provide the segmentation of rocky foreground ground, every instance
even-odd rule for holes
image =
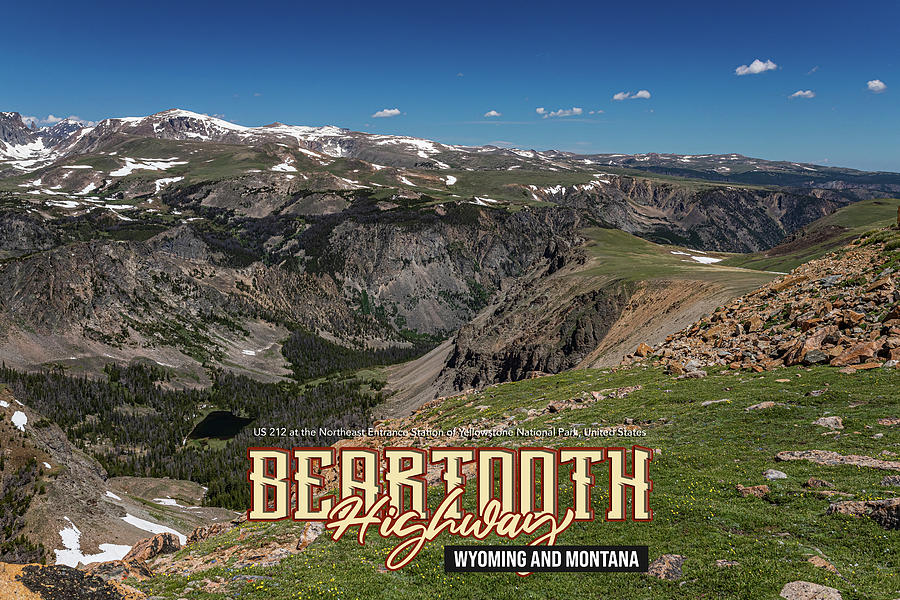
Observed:
[[[624,361],[629,364],[652,356],[665,362],[673,374],[700,377],[704,366],[719,365],[762,372],[783,366],[827,364],[850,372],[863,369],[898,367],[900,363],[900,289],[900,234],[894,229],[886,229],[861,238],[850,245],[798,267],[789,274],[716,310],[711,316],[672,336],[655,349],[643,344]]]

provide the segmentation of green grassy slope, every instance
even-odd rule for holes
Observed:
[[[418,414],[408,425],[489,427],[502,422],[529,428],[619,424],[632,417],[648,432],[645,438],[503,438],[504,446],[549,445],[628,446],[636,442],[658,450],[650,469],[654,483],[650,506],[656,513],[652,523],[608,523],[601,520],[572,526],[558,542],[564,544],[648,544],[652,559],[666,552],[685,555],[683,578],[677,582],[660,581],[641,574],[593,574],[547,573],[521,578],[512,574],[444,574],[442,563],[442,544],[459,542],[445,537],[429,545],[411,566],[398,572],[385,572],[382,561],[394,544],[371,534],[362,548],[351,538],[336,543],[324,536],[303,552],[272,567],[233,568],[228,550],[245,545],[260,547],[280,538],[297,539],[303,524],[283,523],[249,525],[181,551],[182,560],[190,555],[226,557],[187,575],[158,576],[136,585],[161,598],[219,599],[233,597],[270,600],[293,598],[510,598],[515,600],[546,598],[775,598],[784,584],[799,579],[837,587],[846,599],[891,599],[900,588],[895,532],[886,531],[870,520],[824,514],[830,501],[800,486],[811,476],[825,479],[852,499],[871,499],[898,495],[879,483],[887,472],[853,467],[824,467],[805,462],[775,462],[776,452],[813,448],[873,456],[900,447],[900,428],[876,424],[879,418],[897,416],[896,393],[900,380],[897,371],[876,370],[847,376],[825,367],[813,369],[793,368],[760,374],[716,370],[703,380],[675,380],[654,367],[615,371],[584,370],[493,387],[472,396],[453,398]],[[590,391],[639,385],[643,388],[621,399],[613,398],[525,421],[528,409],[542,410],[551,402],[572,399]],[[845,428],[841,435],[821,435],[827,431],[811,422],[827,414],[842,416]],[[591,498],[598,515],[605,509],[606,464],[595,469],[598,486]],[[772,490],[767,498],[741,497],[734,486],[767,483]],[[823,556],[839,570],[840,577],[807,562],[810,556]],[[745,411],[750,404],[772,399],[786,404],[765,410]],[[786,480],[766,481],[761,473],[772,467],[788,473]],[[201,590],[203,579],[223,582],[215,593]],[[714,566],[717,559],[736,560],[740,565],[726,569]],[[570,485],[562,484],[561,507],[571,501]],[[819,396],[808,396],[812,390],[826,390]],[[499,444],[483,438],[474,444]],[[725,400],[704,407],[706,400]]]

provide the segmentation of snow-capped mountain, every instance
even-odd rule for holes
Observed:
[[[379,158],[386,158],[388,162],[412,166],[429,161],[436,168],[450,168],[447,164],[433,157],[440,154],[472,151],[472,148],[453,146],[414,137],[367,134],[332,126],[311,127],[286,125],[278,123],[260,127],[245,127],[218,118],[179,109],[173,109],[145,117],[130,117],[105,119],[89,130],[80,133],[81,138],[72,149],[77,152],[92,151],[104,143],[110,136],[129,135],[162,139],[254,145],[269,143],[278,143],[334,158],[345,157],[374,161]]]
[[[0,167],[10,166],[19,171],[30,171],[42,167],[67,154],[78,133],[86,129],[85,125],[76,120],[64,119],[53,125],[35,130],[29,128],[24,122],[20,114],[16,112],[0,112]]]
[[[108,118],[91,127],[72,120],[63,120],[52,127],[30,130],[17,112],[0,112],[0,172],[11,174],[35,171],[56,161],[77,155],[110,152],[113,146],[127,139],[150,138],[189,143],[242,145],[253,146],[279,145],[296,150],[325,166],[336,158],[358,159],[374,165],[432,170],[465,170],[586,171],[609,167],[740,184],[770,185],[812,188],[844,189],[848,186],[892,193],[900,190],[900,176],[893,173],[870,173],[856,170],[794,162],[761,160],[737,154],[684,155],[655,153],[639,154],[581,154],[552,150],[542,151],[490,146],[459,146],[414,137],[358,132],[330,125],[318,127],[287,125],[278,122],[259,127],[242,126],[219,118],[180,109],[172,109],[144,117]]]

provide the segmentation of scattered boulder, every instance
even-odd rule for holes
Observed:
[[[875,459],[867,456],[853,455],[842,455],[836,452],[819,450],[805,450],[801,451],[782,451],[777,453],[775,457],[776,461],[808,460],[807,461],[826,466],[837,466],[841,465],[865,467],[884,470],[900,471],[900,462]]]
[[[787,474],[781,471],[773,469],[768,469],[762,474],[766,479],[773,480],[787,479],[788,478]]]
[[[701,403],[701,407],[705,407],[716,404],[721,403],[727,403],[732,402],[728,399],[720,399],[718,400],[711,400],[705,401]]]
[[[839,574],[838,570],[830,562],[819,556],[813,556],[808,559],[808,562],[814,566],[824,569],[835,574]]]
[[[129,577],[139,580],[146,579],[153,576],[153,573],[144,561],[140,560],[130,559],[128,560],[118,560],[89,564],[83,570],[88,574],[97,577],[105,581],[113,580],[116,581],[121,581]]]
[[[885,476],[880,483],[883,486],[887,486],[900,487],[900,476]]]
[[[824,363],[829,361],[829,355],[820,349],[814,349],[807,352],[803,358],[802,363],[806,365],[810,365]]]
[[[195,528],[188,536],[186,544],[190,544],[202,541],[235,527],[231,522],[221,522]]]
[[[859,364],[866,359],[871,359],[880,348],[883,342],[873,342],[863,342],[855,344],[841,354],[830,361],[830,366],[842,367]]]
[[[304,530],[299,539],[296,548],[298,550],[302,550],[318,538],[324,532],[324,525],[320,522],[308,522],[304,528]]]
[[[883,418],[876,421],[880,425],[889,426],[893,426],[900,425],[900,418]]]
[[[634,353],[635,356],[643,358],[649,356],[653,351],[652,347],[645,343],[641,343],[637,348]]]
[[[829,428],[834,430],[838,430],[843,429],[843,426],[841,417],[835,416],[830,416],[826,417],[821,417],[814,421],[813,424],[816,425]]]
[[[740,484],[736,486],[737,491],[744,497],[751,496],[761,498],[765,496],[770,492],[770,488],[766,485],[759,485],[746,487]]]
[[[123,559],[123,563],[132,560],[145,561],[149,561],[160,555],[177,551],[182,547],[178,537],[171,533],[161,533],[152,537],[144,539],[136,543]]]
[[[724,568],[735,567],[741,564],[737,561],[723,559],[719,559],[715,561],[715,566],[720,568]]]
[[[745,411],[763,410],[777,406],[786,406],[782,403],[778,403],[773,401],[764,401],[745,408]]]
[[[802,484],[802,487],[807,488],[815,489],[826,488],[833,488],[834,485],[824,480],[813,477],[810,477],[806,482]]]
[[[669,554],[664,554],[650,563],[647,573],[650,576],[665,580],[674,581],[680,579],[683,575],[681,567],[685,559],[683,555]]]
[[[856,517],[867,516],[886,529],[900,529],[900,497],[879,500],[857,501],[845,501],[831,504],[826,512],[827,515],[836,514],[844,514]]]
[[[781,597],[787,600],[842,600],[842,596],[837,589],[805,581],[796,581],[785,584],[780,593]]]
[[[697,370],[689,371],[678,377],[678,379],[703,378],[707,377],[708,375],[707,371],[698,369]]]

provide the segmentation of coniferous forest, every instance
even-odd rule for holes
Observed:
[[[292,364],[297,380],[267,383],[224,371],[211,371],[213,385],[204,389],[176,389],[170,384],[171,374],[166,368],[141,364],[122,366],[111,363],[105,366],[105,378],[74,377],[57,368],[27,373],[1,366],[0,378],[18,398],[62,428],[71,442],[98,460],[111,476],[152,476],[192,480],[208,487],[204,504],[243,510],[249,505],[249,491],[246,481],[246,448],[263,444],[287,447],[305,445],[327,445],[337,441],[338,437],[254,437],[255,428],[316,429],[320,427],[358,429],[371,424],[371,409],[381,400],[380,381],[358,378],[351,371],[367,366],[411,358],[413,351],[392,349],[370,352],[344,349],[315,336],[295,334],[285,345],[284,354]],[[253,420],[229,441],[187,439],[198,421],[210,410],[224,410]]]

